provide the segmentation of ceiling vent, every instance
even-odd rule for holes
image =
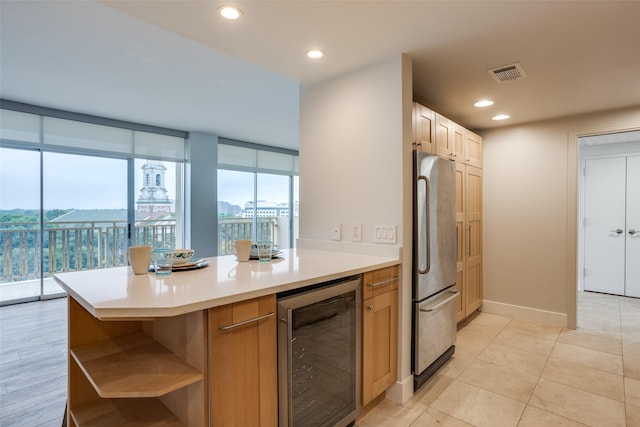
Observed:
[[[492,69],[488,70],[493,79],[500,83],[507,81],[522,79],[527,77],[521,64],[519,63],[514,63],[507,65],[502,66]]]

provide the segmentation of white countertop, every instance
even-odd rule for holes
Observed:
[[[135,276],[129,267],[120,267],[54,274],[56,281],[77,301],[98,319],[119,319],[168,317],[253,298],[399,264],[399,259],[394,258],[312,249],[284,249],[281,258],[266,262],[253,261],[238,263],[234,255],[206,258],[210,266],[196,270],[175,272],[169,276],[158,277],[153,273]]]

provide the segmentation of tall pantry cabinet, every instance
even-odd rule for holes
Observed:
[[[457,277],[456,288],[460,293],[457,303],[457,322],[464,320],[482,305],[483,297],[482,270],[482,169],[483,165],[482,150],[482,138],[447,118],[415,102],[413,112],[414,134],[413,148],[456,161],[456,214],[458,253],[457,262]]]

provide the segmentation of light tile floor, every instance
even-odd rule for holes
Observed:
[[[521,321],[482,312],[458,331],[456,352],[451,360],[442,368],[404,406],[385,400],[358,421],[357,427],[430,427],[434,426],[456,427],[460,426],[495,427],[509,426],[528,427],[563,426],[631,427],[640,426],[640,300],[601,294],[579,292],[578,330],[573,330]]]

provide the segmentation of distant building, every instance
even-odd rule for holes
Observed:
[[[140,190],[140,195],[137,201],[137,208],[136,213],[138,219],[144,219],[153,220],[157,219],[168,218],[175,209],[174,203],[169,199],[167,190],[165,187],[165,178],[166,168],[162,162],[149,160],[141,166],[143,177],[143,186]]]
[[[76,228],[80,224],[91,224],[95,227],[101,228],[104,227],[112,227],[117,223],[126,223],[127,219],[127,209],[94,209],[90,210],[84,209],[74,209],[64,214],[49,221],[49,223],[56,224],[61,228]]]
[[[272,217],[270,218],[285,217],[289,217],[289,203],[279,203],[262,200],[258,200],[257,203],[250,201],[246,202],[243,210],[241,214],[242,218],[254,218],[254,211],[257,218]]]

